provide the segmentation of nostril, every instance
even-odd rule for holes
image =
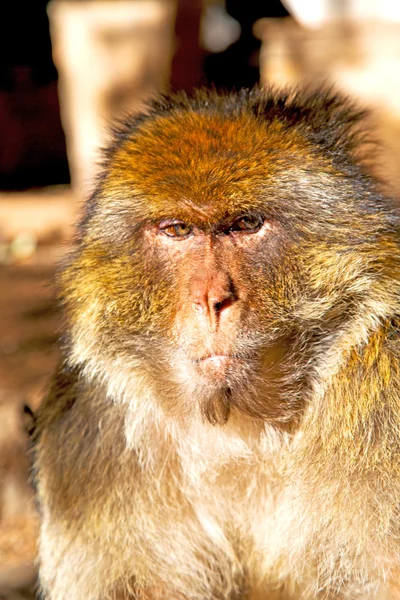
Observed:
[[[229,297],[228,297],[220,301],[214,303],[214,307],[215,313],[219,314],[220,313],[225,309],[232,305],[233,301],[233,298]]]
[[[193,304],[194,307],[197,311],[202,312],[206,310],[207,310],[207,302],[206,300],[194,299]]]

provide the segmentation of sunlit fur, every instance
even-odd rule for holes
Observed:
[[[74,253],[60,275],[60,294],[65,317],[62,360],[50,391],[37,416],[35,474],[42,519],[40,547],[40,581],[46,600],[220,600],[399,599],[400,527],[399,220],[391,200],[379,193],[377,182],[367,172],[368,148],[360,125],[363,115],[347,101],[330,93],[256,90],[223,96],[201,90],[192,98],[177,96],[156,101],[141,117],[129,120],[118,132],[105,157],[103,172],[80,225]],[[191,234],[176,240],[162,228],[178,219]],[[250,232],[242,232],[234,223],[244,214],[264,224]],[[201,303],[215,294],[214,311]]]

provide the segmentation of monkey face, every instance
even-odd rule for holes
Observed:
[[[286,350],[280,335],[276,337],[271,326],[274,318],[272,302],[268,311],[264,300],[266,281],[257,266],[270,247],[270,256],[278,243],[279,227],[261,214],[247,213],[224,218],[221,222],[195,224],[179,219],[165,219],[146,230],[147,244],[154,249],[162,271],[167,267],[173,271],[172,284],[176,294],[174,308],[167,317],[169,324],[165,332],[168,343],[172,376],[179,390],[186,390],[186,398],[198,403],[212,422],[227,418],[231,404],[244,396],[249,397],[249,388],[257,398],[263,389],[263,408],[276,399],[281,360]],[[258,311],[264,306],[263,319]]]
[[[150,378],[168,404],[189,411],[198,406],[211,422],[225,421],[232,405],[253,416],[287,422],[299,409],[297,397],[305,398],[304,387],[311,385],[315,347],[330,343],[332,332],[345,325],[356,303],[369,294],[368,279],[383,268],[376,259],[390,256],[390,243],[379,234],[382,218],[366,191],[368,183],[335,147],[341,140],[325,142],[317,119],[276,105],[269,116],[262,114],[262,93],[231,104],[216,95],[165,107],[127,126],[108,155],[104,174],[81,225],[83,241],[62,280],[72,336],[72,360],[85,364],[104,364],[102,376],[119,365],[130,365],[130,371]],[[350,232],[347,221],[358,224]]]

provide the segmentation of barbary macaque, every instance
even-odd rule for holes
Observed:
[[[398,599],[400,570],[400,294],[399,216],[395,205],[369,170],[369,147],[363,138],[363,112],[346,99],[329,91],[255,89],[224,95],[201,90],[189,98],[183,95],[161,98],[119,129],[105,157],[103,171],[80,224],[74,252],[59,276],[60,293],[64,316],[63,357],[48,396],[38,412],[35,439],[35,475],[42,522],[40,545],[40,580],[45,600],[225,600]]]

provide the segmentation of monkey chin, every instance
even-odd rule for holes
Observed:
[[[227,422],[232,411],[237,411],[253,420],[261,420],[279,428],[287,429],[298,417],[302,409],[299,402],[304,386],[301,380],[288,378],[286,365],[289,345],[284,339],[260,348],[245,348],[238,352],[225,352],[208,350],[199,356],[183,349],[170,355],[168,383],[161,395],[172,412],[176,414],[176,400],[186,416],[198,416],[214,425],[222,425]]]

